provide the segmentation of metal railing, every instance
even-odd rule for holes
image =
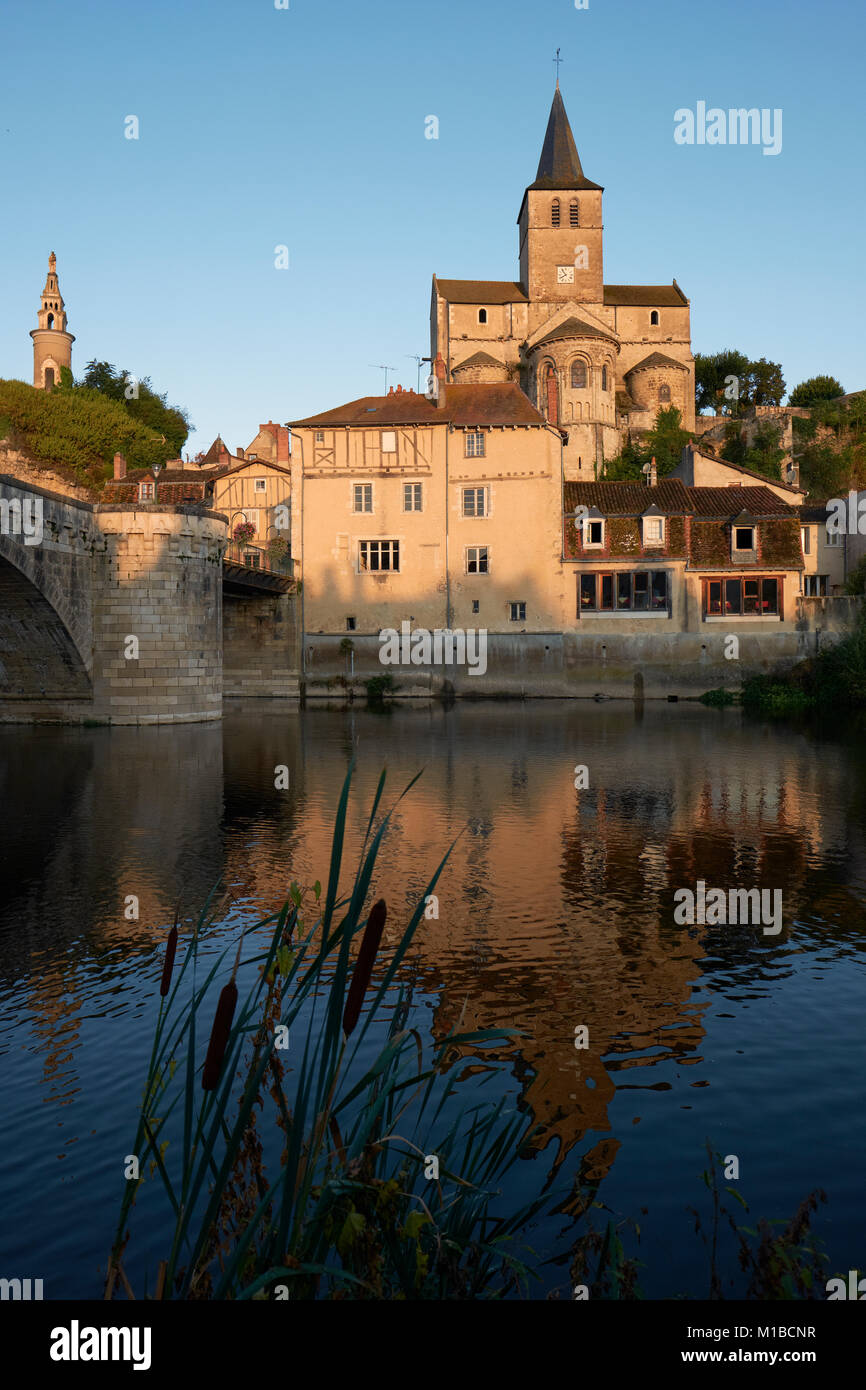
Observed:
[[[280,555],[271,553],[268,548],[248,542],[233,540],[229,542],[223,557],[224,561],[265,573],[272,574],[291,579],[295,570],[291,555]]]

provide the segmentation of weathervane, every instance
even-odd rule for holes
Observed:
[[[556,66],[556,86],[559,90],[559,67],[565,61],[560,58],[561,49],[558,47],[556,51],[556,58],[553,60]]]

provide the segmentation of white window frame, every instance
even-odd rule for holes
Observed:
[[[404,481],[403,486],[403,509],[404,513],[419,513],[424,511],[424,503],[423,482],[410,482]],[[406,489],[412,489],[412,505],[407,507],[406,502]],[[420,489],[420,505],[416,506],[414,505],[416,498],[415,489]]]
[[[357,571],[359,575],[370,574],[397,574],[401,572],[400,539],[391,537],[382,538],[374,537],[372,538],[359,539],[357,557]],[[374,567],[362,564],[363,547],[379,546],[378,558],[381,559],[382,552],[381,547],[386,546],[390,547],[389,553],[392,562],[394,558],[394,550],[396,546],[397,567],[392,564],[387,568]],[[368,561],[371,556],[368,549]]]
[[[811,527],[807,526],[801,526],[801,543],[803,555],[806,556],[811,554]]]
[[[526,622],[526,601],[509,601],[510,617],[509,621],[516,622]],[[514,611],[522,608],[522,613]]]
[[[315,433],[314,443],[319,444],[325,444],[325,432],[322,430],[317,430]]]
[[[152,482],[142,482],[139,486],[139,501],[153,501],[155,497],[155,484]]]
[[[382,431],[381,436],[381,453],[397,454],[397,444],[396,431]]]
[[[254,478],[254,492],[267,492],[267,478]]]
[[[735,522],[732,524],[731,543],[732,556],[757,553],[757,525],[739,524]],[[752,541],[751,545],[743,547],[737,545],[736,539],[738,530],[747,530],[751,531]]]
[[[461,517],[474,520],[483,519],[490,515],[490,495],[488,486],[463,486],[461,490]],[[466,500],[469,493],[474,494],[473,511],[466,511]],[[482,512],[477,511],[477,497],[478,493],[482,494]]]
[[[642,517],[642,534],[644,547],[657,546],[664,546],[665,542],[665,518],[661,516]],[[649,534],[648,529],[650,525],[659,525],[660,534],[654,537]]]
[[[468,458],[481,458],[486,457],[486,433],[482,430],[467,430],[465,433],[464,452],[464,456]],[[470,441],[475,441],[471,445]]]
[[[584,550],[601,550],[605,548],[606,534],[606,522],[604,518],[585,517],[582,523],[582,528],[583,546]],[[601,525],[601,539],[598,541],[593,541],[589,539],[589,529],[591,525]]]
[[[374,508],[374,501],[373,484],[368,482],[360,483],[354,482],[352,486],[351,501],[353,514],[360,515],[372,515]],[[368,489],[370,502],[369,507],[365,505],[357,506],[357,491],[362,489],[362,502],[366,502],[367,494]]]
[[[490,561],[489,546],[466,546],[464,554],[464,573],[475,575],[485,575],[490,573]],[[470,571],[470,557],[474,554],[475,558],[476,568]],[[483,551],[485,569],[477,568],[481,560],[481,555]]]
[[[825,528],[825,544],[831,548],[837,548],[843,546],[843,532],[835,530],[831,531],[829,528]]]

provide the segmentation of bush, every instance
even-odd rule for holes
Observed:
[[[398,687],[390,673],[386,673],[371,678],[364,683],[367,693],[368,701],[373,702],[382,702],[386,694],[391,694],[397,691]]]
[[[91,390],[77,389],[73,392],[40,390],[17,380],[0,380],[0,417],[8,423],[10,442],[33,455],[35,459],[71,476],[79,483],[98,491],[110,473],[114,453],[123,453],[131,469],[163,465],[172,452],[160,436],[130,415],[125,406]]]
[[[735,703],[735,699],[733,693],[727,690],[721,688],[717,688],[704,693],[699,698],[701,703],[711,707],[722,707],[729,706]]]

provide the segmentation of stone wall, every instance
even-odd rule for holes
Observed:
[[[224,594],[223,599],[223,694],[227,697],[278,697],[297,698],[299,693],[299,639],[298,602],[293,595],[243,596]]]
[[[124,510],[105,505],[97,507],[97,519],[106,544],[94,567],[94,697],[97,717],[124,724],[201,721],[222,717],[222,551],[226,536],[226,520],[221,514],[194,507]]]
[[[488,635],[486,674],[470,675],[467,667],[418,667],[380,664],[378,638],[363,636],[354,640],[354,676],[337,637],[306,633],[304,648],[304,689],[306,699],[366,698],[365,680],[390,673],[398,688],[397,699],[426,698],[451,694],[461,697],[564,698],[692,698],[717,687],[736,689],[751,675],[781,672],[814,649],[815,636],[789,628],[783,631],[738,632],[739,659],[725,658],[727,628],[723,624],[711,630],[683,633],[591,632]]]

